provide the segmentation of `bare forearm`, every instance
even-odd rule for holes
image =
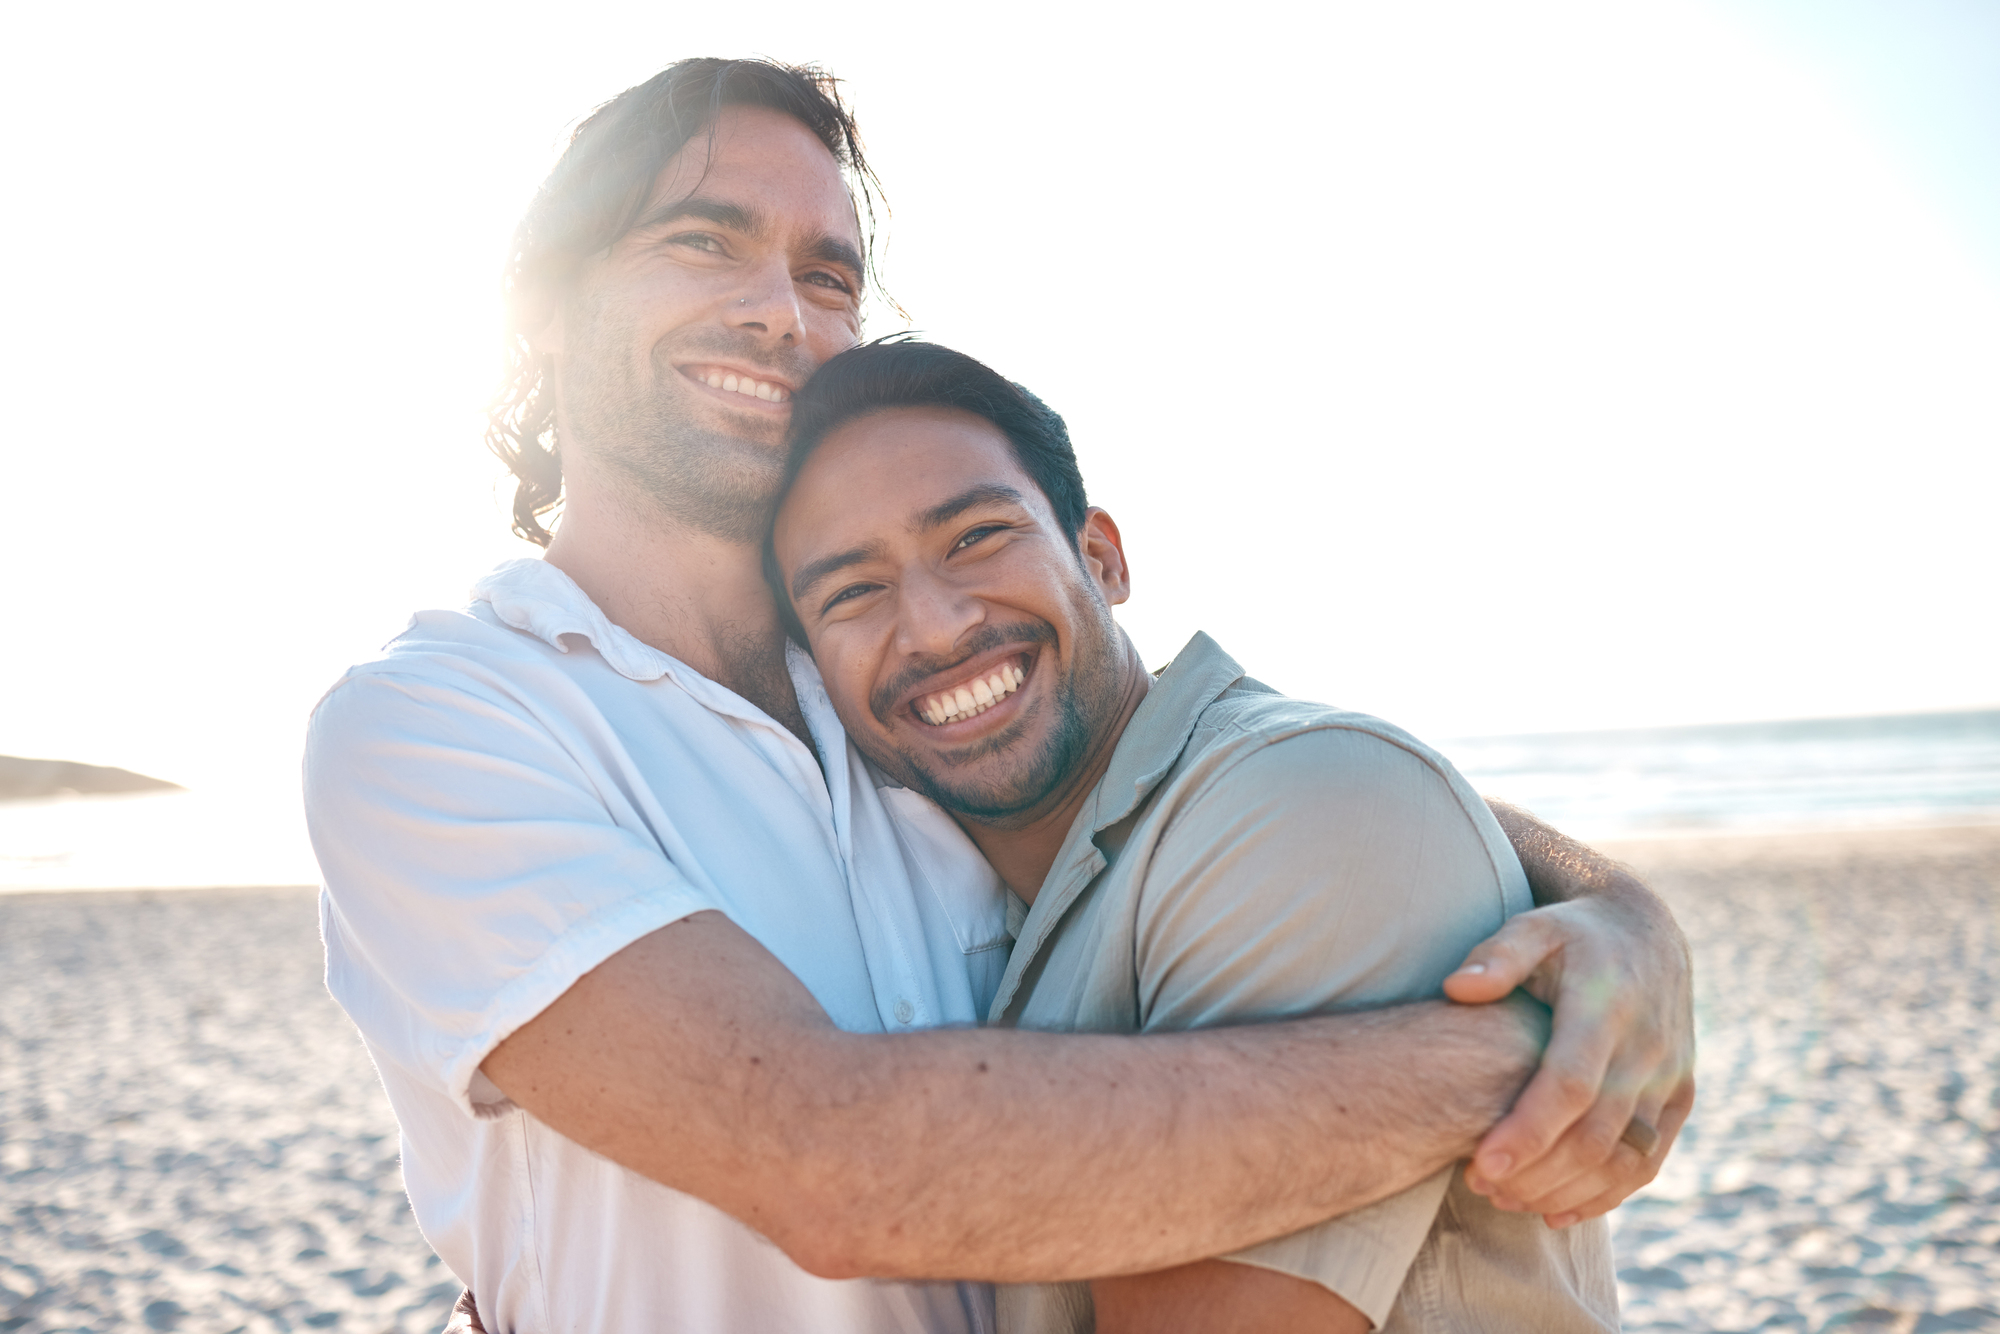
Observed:
[[[1358,1208],[1407,1187],[1468,1152],[1526,1082],[1534,1047],[1517,1012],[1467,1016],[1434,1004],[1302,1023],[1131,1040],[1000,1033],[934,1035],[925,1048],[875,1041],[888,1072],[880,1100],[853,1106],[845,1118],[810,1115],[826,1136],[822,1156],[842,1183],[863,1205],[847,1219],[858,1230],[848,1272],[915,1277],[952,1273],[999,1280],[1074,1278],[1149,1270],[1231,1250]],[[851,1147],[873,1127],[880,1158],[875,1164],[854,1164]],[[963,1082],[933,1098],[938,1073],[956,1070]]]
[[[808,1270],[826,1275],[1051,1280],[1153,1270],[1242,1247],[1364,1205],[1413,1183],[1466,1152],[1512,1101],[1538,1056],[1546,1017],[1529,1002],[1474,1008],[1435,1003],[1243,1028],[1148,1036],[1105,1036],[976,1030],[869,1036],[838,1032],[799,982],[744,932],[714,914],[700,914],[647,936],[606,961],[490,1054],[481,1068],[512,1100],[562,1134],[633,1171],[713,1203],[765,1234]]]
[[[831,1276],[1055,1280],[1150,1270],[1238,1248],[1374,1202],[1466,1155],[1526,1081],[1538,1043],[1521,1011],[1456,1008],[1434,1004],[1281,1025],[1144,1038],[964,1031],[882,1037],[824,1032],[742,1052],[736,1080],[705,1106],[727,1120],[697,1138],[742,1148],[725,1170],[690,1173],[681,1135],[638,1124],[605,1125],[593,1148],[663,1183],[691,1190],[762,1230],[807,1268]]]

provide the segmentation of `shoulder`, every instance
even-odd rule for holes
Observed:
[[[1215,800],[1238,801],[1248,797],[1282,806],[1318,802],[1343,792],[1439,801],[1473,816],[1487,815],[1485,805],[1445,757],[1401,728],[1374,716],[1277,694],[1249,682],[1250,688],[1233,688],[1205,707],[1197,720],[1172,781],[1174,804],[1181,809]]]
[[[523,721],[543,711],[539,703],[568,688],[560,650],[500,623],[484,602],[463,609],[418,611],[377,656],[349,667],[315,703],[307,723],[307,762],[309,767],[416,740],[445,741],[474,729],[491,745],[505,736],[508,720]]]
[[[1141,1000],[1150,1027],[1187,1027],[1249,1017],[1273,1017],[1332,1005],[1377,1004],[1434,995],[1443,977],[1468,949],[1526,901],[1518,867],[1490,811],[1442,756],[1396,727],[1370,716],[1273,695],[1246,693],[1207,707],[1146,834],[1136,846],[1134,915]]]
[[[1226,887],[1199,889],[1247,902],[1273,895],[1288,900],[1303,887],[1378,895],[1407,904],[1441,893],[1454,899],[1467,894],[1508,914],[1531,904],[1519,862],[1487,804],[1443,755],[1394,725],[1369,715],[1258,691],[1231,691],[1204,709],[1177,767],[1147,820],[1147,895],[1220,877]]]
[[[414,612],[404,630],[388,642],[376,656],[348,667],[315,704],[315,714],[337,699],[347,703],[392,696],[402,689],[421,686],[442,690],[458,689],[472,695],[517,692],[533,675],[564,655],[559,649],[502,623],[483,601],[460,609],[437,609]]]

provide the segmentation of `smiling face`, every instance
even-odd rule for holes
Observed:
[[[700,133],[660,172],[639,223],[580,272],[552,325],[534,340],[537,351],[553,355],[560,441],[567,457],[596,462],[680,520],[706,532],[750,542],[760,534],[780,473],[790,397],[821,364],[857,341],[863,273],[858,227],[851,199],[834,158],[807,128],[784,114],[760,107],[736,105],[720,112],[713,137]]]
[[[777,564],[836,709],[859,748],[893,777],[971,819],[1003,825],[1035,818],[1078,783],[1085,755],[1109,748],[1138,662],[1109,612],[1130,588],[1117,528],[1102,510],[1089,510],[1078,551],[1058,524],[1045,497],[1016,461],[1005,434],[985,419],[955,409],[900,407],[858,418],[834,430],[808,459],[778,514],[773,538]]]

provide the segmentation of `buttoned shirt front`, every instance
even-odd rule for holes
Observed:
[[[989,1019],[1025,1028],[1101,1032],[1169,1031],[1440,997],[1442,980],[1472,946],[1533,903],[1520,863],[1487,807],[1443,758],[1398,729],[1371,717],[1286,698],[1253,681],[1206,635],[1197,635],[1152,686],[1121,735],[1106,773],[1086,800],[1031,907],[1011,901],[1017,941]],[[1540,1334],[1597,1334],[1618,1328],[1608,1231],[1602,1219],[1553,1232],[1536,1216],[1497,1211],[1450,1170],[1368,1208],[1227,1257],[1325,1285],[1387,1331],[1536,1331]],[[1061,1334],[1093,1326],[1087,1284],[1004,1286],[998,1295],[1002,1334]]]
[[[844,1030],[870,1033],[978,1021],[995,991],[1009,941],[999,881],[954,823],[923,798],[886,782],[851,749],[810,660],[794,650],[790,670],[818,754],[748,701],[614,626],[571,580],[540,560],[507,563],[479,583],[466,610],[420,612],[380,658],[352,669],[320,701],[310,727],[305,772],[309,825],[326,884],[321,907],[329,987],[362,1032],[401,1126],[405,1183],[425,1237],[474,1294],[491,1331],[767,1330],[968,1333],[991,1329],[991,1289],[978,1285],[816,1279],[731,1216],[588,1152],[515,1107],[479,1071],[484,1057],[593,967],[647,933],[701,910],[719,911],[773,952]]]

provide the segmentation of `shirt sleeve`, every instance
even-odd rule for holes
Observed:
[[[1135,943],[1141,1022],[1148,1031],[1185,1029],[1433,997],[1466,951],[1504,921],[1508,873],[1489,811],[1439,759],[1383,734],[1349,726],[1302,731],[1236,755],[1185,799],[1156,844],[1142,895]],[[1382,1325],[1438,1211],[1454,1169],[1447,1169],[1407,1191],[1336,1220],[1224,1257],[1320,1282]]]
[[[352,675],[322,700],[311,722],[303,771],[308,827],[325,882],[323,913],[329,988],[368,1040],[372,1051],[438,1088],[470,1115],[493,1115],[509,1104],[478,1070],[487,1054],[603,960],[650,931],[713,905],[676,871],[653,840],[620,825],[573,755],[523,707],[495,691],[412,673],[377,672]]]

